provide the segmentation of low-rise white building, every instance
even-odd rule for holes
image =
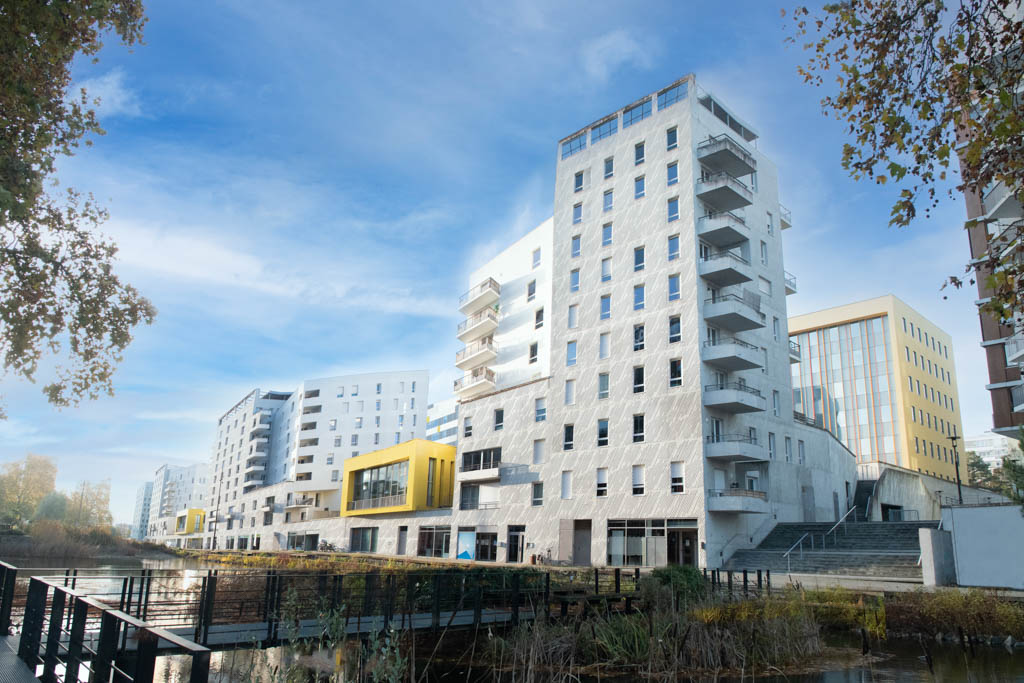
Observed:
[[[1021,458],[1022,454],[1018,441],[1014,439],[992,432],[987,432],[982,434],[965,437],[963,448],[965,452],[973,452],[992,467],[1002,467],[1004,457]]]

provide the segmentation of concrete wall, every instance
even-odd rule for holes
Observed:
[[[942,528],[951,532],[957,579],[960,586],[1000,587],[1018,589],[1024,589],[1024,517],[1021,513],[1021,506],[1014,504],[945,507],[942,511]]]
[[[905,510],[916,510],[920,520],[940,519],[940,505],[958,501],[957,487],[955,482],[917,472],[875,463],[870,465],[861,465],[858,469],[859,479],[877,479],[868,517],[873,521],[883,521],[882,505],[901,507]],[[963,502],[967,505],[972,505],[1010,502],[1006,496],[990,491],[962,485]]]
[[[956,572],[954,559],[951,533],[946,531],[922,528],[919,532],[923,581],[925,586],[948,586],[956,584]]]

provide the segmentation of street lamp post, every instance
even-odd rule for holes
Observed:
[[[951,442],[954,456],[954,461],[956,476],[958,495],[958,502],[961,506],[963,502],[961,480],[959,465],[959,459],[957,446],[957,442],[960,437],[957,434],[955,425],[953,425],[953,433],[948,437]]]

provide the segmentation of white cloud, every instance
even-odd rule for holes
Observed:
[[[607,83],[614,72],[625,66],[630,65],[637,69],[650,69],[652,62],[651,45],[643,45],[627,31],[623,29],[616,29],[584,44],[579,52],[584,71],[591,80],[599,84]]]
[[[134,419],[146,421],[185,422],[196,422],[206,424],[210,424],[214,413],[210,411],[191,410],[179,411],[172,410],[168,411],[153,410],[151,411],[143,411],[134,415]]]
[[[59,438],[51,434],[46,434],[41,430],[18,419],[11,417],[5,420],[0,420],[0,442],[8,444],[16,444],[18,448],[26,448],[38,445],[57,442]]]
[[[73,87],[72,92],[77,96],[79,89],[85,89],[90,103],[97,98],[101,101],[95,108],[99,119],[121,116],[136,117],[142,114],[140,103],[136,94],[126,86],[123,70],[116,68],[104,75],[85,80]]]

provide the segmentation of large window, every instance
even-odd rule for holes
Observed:
[[[350,552],[377,552],[378,531],[378,527],[355,527],[350,530]]]
[[[625,128],[650,116],[652,111],[652,103],[650,97],[642,102],[625,110],[624,109],[622,127]]]
[[[618,129],[618,120],[617,116],[615,116],[595,126],[591,130],[591,144],[608,137],[616,133]]]
[[[562,143],[562,148],[561,157],[563,160],[586,148],[586,134],[585,132],[571,138],[568,140]]]
[[[357,471],[353,473],[353,502],[357,503],[353,509],[359,509],[371,507],[382,507],[405,504],[408,479],[408,460]]]
[[[685,99],[687,95],[687,83],[684,82],[661,91],[658,95],[658,110],[660,111],[681,100]]]
[[[417,556],[434,557],[448,557],[450,546],[450,537],[451,531],[450,526],[422,526],[419,531],[417,549]]]
[[[501,447],[473,451],[463,452],[461,471],[466,472],[491,469],[499,467],[501,463]]]

